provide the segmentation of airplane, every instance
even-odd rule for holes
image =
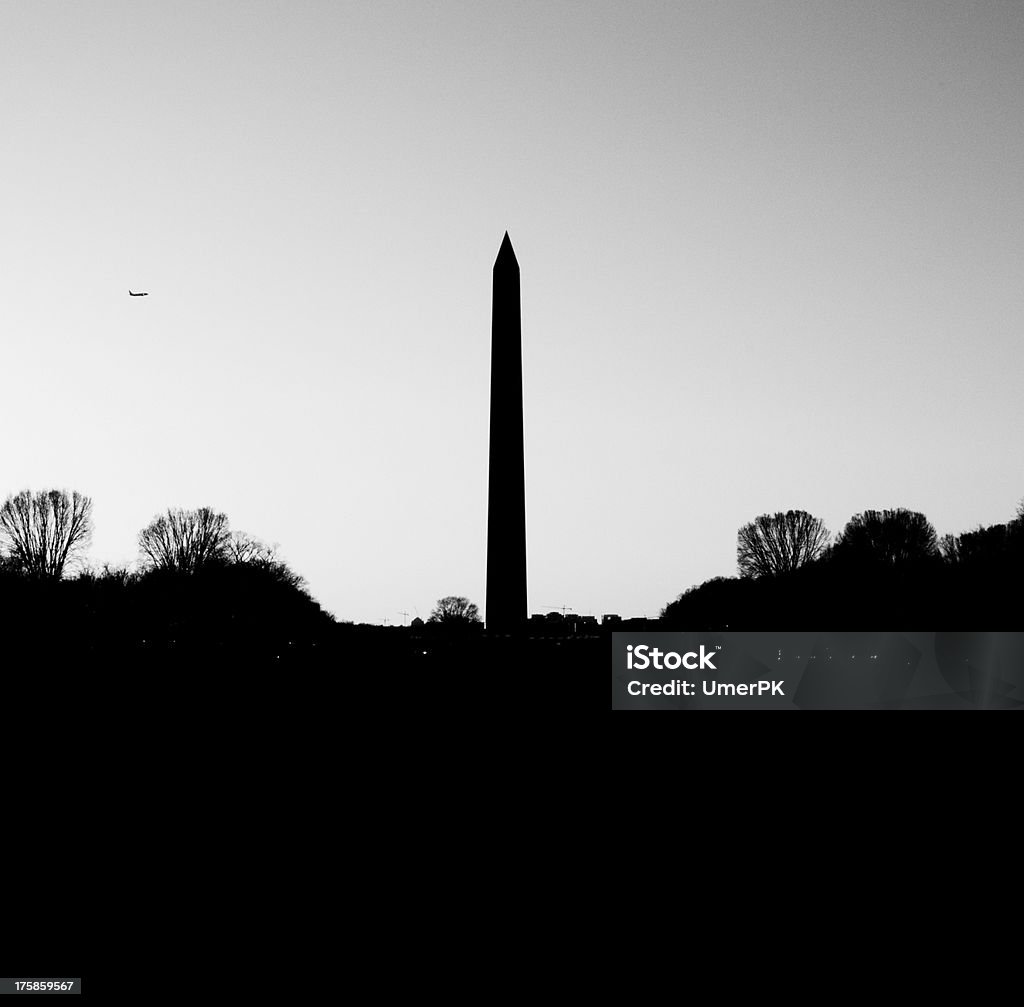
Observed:
[[[129,292],[130,296],[148,296],[148,292],[144,292],[136,293],[132,292],[129,288]]]

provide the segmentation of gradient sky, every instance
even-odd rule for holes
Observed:
[[[450,593],[484,603],[491,266],[507,228],[522,274],[530,612],[566,605],[580,612],[652,615],[688,586],[735,571],[736,529],[760,513],[796,507],[818,514],[834,532],[862,509],[905,506],[926,512],[940,534],[1009,519],[1024,493],[1024,3],[1018,2],[416,2],[64,2],[5,0],[0,5],[0,360],[0,498],[24,488],[75,487],[95,499],[94,562],[132,563],[138,530],[167,506],[215,506],[238,528],[274,543],[324,606],[341,619],[400,622]]]

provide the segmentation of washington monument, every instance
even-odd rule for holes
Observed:
[[[515,633],[525,628],[527,615],[526,525],[520,276],[518,262],[506,231],[493,267],[488,506],[486,597],[486,629],[491,632]]]

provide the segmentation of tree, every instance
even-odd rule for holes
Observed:
[[[947,563],[953,565],[967,563],[978,565],[998,563],[1004,559],[1007,554],[1010,529],[1006,523],[987,527],[980,526],[975,530],[962,533],[957,536],[949,534],[943,536],[939,544],[941,554]]]
[[[939,540],[939,551],[945,562],[950,565],[956,565],[965,561],[966,556],[962,541],[963,536],[958,536],[948,533]]]
[[[756,583],[746,579],[717,576],[701,584],[692,586],[663,608],[658,618],[670,628],[722,631],[729,628],[729,624],[746,628],[745,622],[750,608],[749,599],[758,587]]]
[[[923,513],[901,509],[880,511],[868,510],[851,518],[836,541],[834,554],[837,559],[876,562],[893,565],[930,559],[940,554],[936,531]]]
[[[439,623],[445,625],[468,625],[481,622],[477,606],[464,597],[456,596],[445,596],[438,601],[428,620],[432,623]]]
[[[35,492],[25,491],[9,496],[0,509],[0,541],[6,545],[12,562],[22,572],[59,581],[68,563],[78,560],[91,540],[93,501],[76,491],[46,490]]]
[[[197,510],[170,509],[163,515],[159,515],[139,533],[139,546],[143,566],[152,570],[171,570],[187,573],[194,573],[212,564],[228,562],[231,537],[226,514],[214,512],[211,508],[204,507]]]
[[[226,558],[233,563],[246,563],[256,565],[264,565],[273,563],[277,561],[276,548],[244,532],[239,531],[231,533],[226,544],[225,551]]]
[[[244,532],[232,532],[229,537],[225,549],[226,560],[234,565],[262,571],[275,580],[296,589],[304,590],[305,580],[278,557],[277,547],[268,544]]]
[[[773,576],[791,571],[818,558],[827,546],[830,534],[821,520],[804,511],[791,511],[762,515],[740,529],[738,533],[737,558],[740,575],[747,577]]]
[[[1011,547],[1015,546],[1019,550],[1024,542],[1024,498],[1022,498],[1018,505],[1015,515],[1007,524],[1007,531]]]

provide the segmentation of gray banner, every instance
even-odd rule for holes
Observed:
[[[0,978],[0,994],[51,994],[58,993],[81,994],[81,978]]]
[[[631,632],[612,635],[612,710],[754,709],[759,710],[830,709],[1016,709],[1024,706],[1024,632],[867,632],[659,633]]]

